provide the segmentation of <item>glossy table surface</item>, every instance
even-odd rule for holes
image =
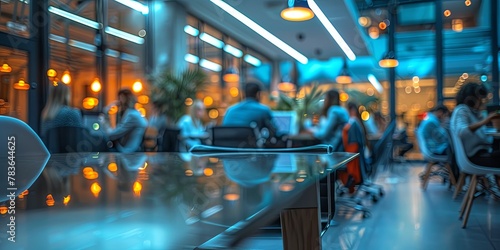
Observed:
[[[161,153],[116,154],[111,153],[53,154],[45,167],[35,164],[36,159],[18,159],[16,172],[19,194],[16,199],[15,217],[16,243],[10,243],[6,231],[10,215],[5,212],[9,204],[3,192],[0,201],[0,248],[18,249],[72,249],[193,249],[237,224],[253,219],[257,213],[278,211],[283,208],[308,187],[327,174],[355,158],[355,154],[344,153],[322,154],[256,154],[234,154],[204,155]]]

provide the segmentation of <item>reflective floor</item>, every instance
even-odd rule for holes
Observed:
[[[422,191],[418,175],[424,168],[424,163],[418,162],[405,162],[396,164],[391,171],[380,174],[377,183],[383,184],[386,195],[381,200],[374,204],[366,198],[366,205],[371,208],[372,214],[370,218],[363,220],[361,213],[339,208],[335,217],[336,224],[331,227],[323,237],[323,249],[436,249],[500,249],[500,201],[492,199],[488,196],[482,196],[476,199],[473,206],[467,228],[461,229],[462,222],[458,218],[458,212],[464,193],[455,200],[452,199],[452,190],[448,188],[448,184],[444,185],[439,177],[435,177],[430,181],[427,191]],[[277,235],[273,237],[256,237],[241,244],[241,249],[283,249],[281,238]]]

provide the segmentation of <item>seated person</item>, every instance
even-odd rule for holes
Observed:
[[[319,123],[315,129],[311,131],[313,133],[314,137],[322,141],[323,143],[332,145],[335,151],[344,151],[342,143],[342,131],[345,125],[349,120],[349,115],[346,109],[340,106],[340,95],[338,91],[334,89],[327,91]]]
[[[447,131],[443,128],[441,124],[445,117],[449,112],[448,108],[443,105],[439,105],[428,112],[426,118],[421,122],[417,132],[420,136],[420,138],[424,140],[423,143],[428,150],[433,154],[440,155],[446,155],[446,150],[449,145]]]
[[[229,107],[223,119],[222,126],[232,126],[251,127],[253,122],[255,124],[263,136],[269,138],[277,137],[276,133],[278,131],[272,121],[272,116],[270,108],[264,105],[259,103],[260,98],[261,88],[258,83],[250,82],[245,85],[245,99],[239,103]]]
[[[114,105],[118,106],[118,116],[116,128],[111,128],[109,124],[103,116],[100,116],[100,122],[103,126],[104,132],[107,136],[109,140],[113,141],[115,149],[120,152],[127,153],[140,151],[145,131],[148,123],[134,107],[136,102],[136,99],[133,93],[128,89],[123,89],[118,92],[118,100],[107,107],[110,107]],[[105,108],[106,111],[109,108]]]
[[[208,134],[204,125],[202,121],[206,114],[206,109],[204,105],[200,100],[196,100],[191,107],[189,113],[185,115],[179,120],[178,125],[180,129],[180,134],[182,138],[181,149],[189,150],[193,146],[202,144],[200,140],[208,138]]]
[[[499,141],[494,142],[493,137],[486,134],[486,125],[493,119],[499,119],[500,115],[496,111],[485,116],[481,113],[485,109],[485,105],[487,101],[487,89],[482,85],[475,83],[469,83],[462,86],[456,97],[456,107],[453,112],[450,122],[450,129],[453,134],[457,135],[462,141],[465,153],[472,163],[482,166],[499,168],[500,156]],[[497,183],[500,184],[500,179],[497,175]],[[457,154],[462,152],[456,152]]]
[[[41,118],[41,137],[45,136],[46,132],[51,129],[54,128],[66,126],[81,127],[83,123],[81,111],[75,108],[69,107],[70,99],[70,93],[69,88],[66,84],[62,83],[58,83],[57,86],[50,86],[48,99],[46,105],[42,111]]]
[[[404,121],[405,113],[403,113],[397,117],[397,125],[393,135],[393,144],[397,154],[400,157],[402,157],[415,146],[410,142],[408,140],[408,136],[407,132],[408,122]]]

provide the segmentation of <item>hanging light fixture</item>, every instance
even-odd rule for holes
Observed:
[[[281,83],[278,84],[278,90],[279,90],[286,93],[287,92],[292,92],[296,91],[296,87],[295,84],[292,83],[289,76],[287,75],[285,75],[282,79]]]
[[[336,78],[336,82],[340,84],[347,84],[352,83],[352,79],[348,71],[347,66],[347,62],[345,58],[344,57],[344,62],[343,67],[340,73]]]
[[[389,51],[379,62],[379,66],[385,68],[393,68],[398,66],[399,64],[398,60],[395,57],[395,55],[393,51]]]
[[[0,68],[0,72],[7,73],[9,73],[13,70],[12,69],[8,64],[9,63],[3,63],[2,67]]]
[[[314,17],[314,13],[313,12],[309,7],[307,0],[288,0],[288,7],[283,10],[282,9],[281,16],[282,18],[289,21],[304,21],[312,19]]]
[[[61,78],[61,81],[66,84],[72,83],[71,82],[71,76],[69,72],[69,70],[65,70]]]
[[[239,82],[239,73],[237,69],[233,67],[228,67],[228,68],[223,76],[223,80],[226,82]]]
[[[101,84],[98,78],[95,78],[95,79],[92,83],[90,87],[92,91],[96,93],[100,91],[102,86],[101,85]]]
[[[57,76],[57,74],[56,70],[55,70],[51,68],[51,70],[50,68],[47,72],[47,75],[51,81],[52,80]]]
[[[14,89],[19,90],[29,90],[30,86],[29,84],[25,82],[23,78],[21,78],[18,82],[13,85]]]

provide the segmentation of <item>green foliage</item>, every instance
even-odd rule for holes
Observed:
[[[165,70],[157,76],[150,79],[151,87],[151,95],[150,93],[151,102],[158,107],[161,113],[166,115],[172,123],[177,123],[180,118],[186,113],[186,109],[185,100],[188,98],[195,100],[197,92],[202,90],[207,84],[207,76],[202,70],[196,69],[189,69],[179,74],[176,74],[169,70]]]
[[[320,89],[318,84],[314,84],[310,90],[308,91],[305,90],[304,96],[300,98],[290,97],[280,92],[280,98],[277,105],[275,109],[277,110],[290,111],[296,111],[299,119],[299,127],[302,129],[303,121],[306,117],[318,112],[319,112],[320,108],[319,102],[323,96],[325,92]]]

